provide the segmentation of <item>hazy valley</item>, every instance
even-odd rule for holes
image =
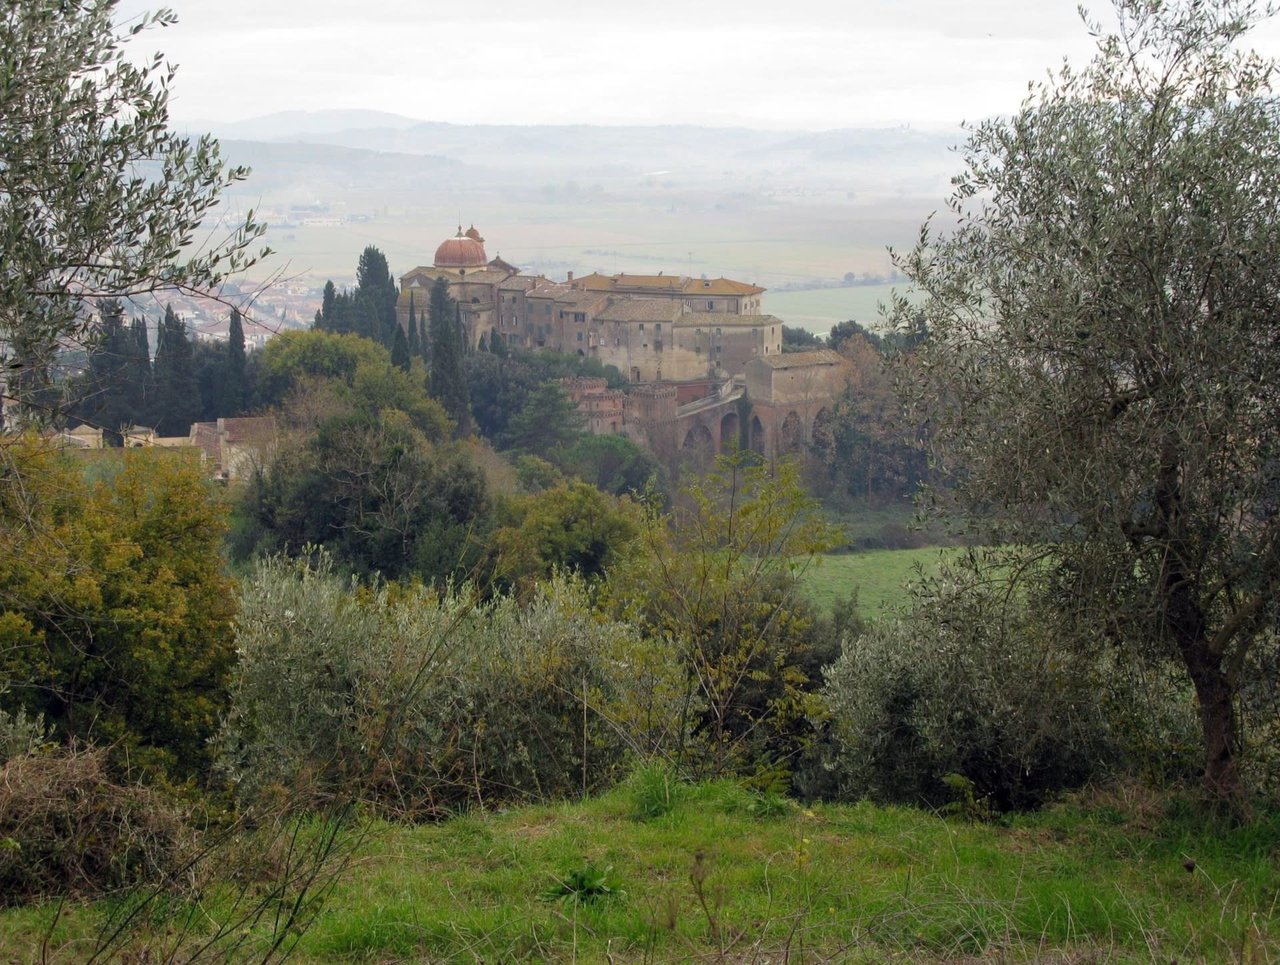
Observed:
[[[822,332],[847,317],[874,322],[877,301],[887,296],[891,268],[886,247],[907,248],[945,190],[956,159],[949,149],[962,133],[926,132],[904,128],[789,132],[692,127],[468,126],[420,122],[384,113],[337,111],[283,114],[210,128],[221,138],[226,158],[253,167],[252,177],[228,195],[233,211],[252,207],[271,225],[266,240],[278,254],[265,268],[289,278],[294,295],[264,293],[265,304],[286,302],[295,321],[308,323],[324,281],[354,282],[354,254],[370,243],[383,250],[396,274],[429,261],[436,244],[460,222],[481,227],[493,253],[527,270],[562,279],[568,273],[658,272],[731,277],[768,287],[765,308],[791,324]],[[249,281],[263,282],[268,272],[255,269]]]

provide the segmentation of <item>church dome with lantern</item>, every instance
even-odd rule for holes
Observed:
[[[457,235],[441,243],[435,252],[434,267],[449,269],[473,269],[484,268],[488,261],[482,238],[473,225],[468,231],[464,232],[459,224]]]

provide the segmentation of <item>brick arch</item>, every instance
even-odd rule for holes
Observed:
[[[682,450],[691,451],[701,450],[714,451],[714,439],[710,430],[705,424],[698,422],[691,427],[686,434],[681,446]]]
[[[797,411],[791,410],[787,414],[779,427],[778,434],[778,452],[795,452],[801,449],[805,441],[804,423]]]
[[[729,411],[721,418],[719,429],[719,442],[721,451],[737,448],[740,443],[740,420],[737,411]]]
[[[810,435],[812,444],[817,448],[825,450],[829,448],[833,440],[832,436],[834,425],[834,417],[832,411],[826,407],[821,407],[813,417]]]
[[[758,414],[753,413],[750,420],[748,435],[749,448],[754,452],[762,456],[767,454],[767,440],[765,427]]]

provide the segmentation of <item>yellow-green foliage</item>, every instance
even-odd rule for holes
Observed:
[[[821,659],[813,659],[813,613],[799,594],[796,578],[810,555],[829,547],[832,533],[800,486],[794,465],[755,465],[745,455],[722,458],[717,469],[685,492],[671,516],[650,513],[641,532],[641,550],[611,572],[606,600],[614,612],[641,627],[648,637],[673,641],[685,676],[685,704],[681,717],[693,722],[699,745],[681,747],[681,763],[711,774],[746,773],[768,783],[784,776],[792,759],[808,737],[806,718],[819,712],[812,693]]]
[[[118,758],[143,767],[157,766],[183,777],[200,775],[210,762],[207,746],[225,706],[226,687],[234,657],[231,623],[235,606],[232,583],[223,572],[219,549],[224,529],[224,511],[190,460],[157,450],[121,450],[113,461],[96,460],[92,481],[78,464],[30,439],[5,442],[2,455],[13,471],[4,476],[3,550],[0,555],[0,678],[10,682],[0,706],[42,714],[59,737],[117,744]]]
[[[576,573],[587,578],[599,577],[632,550],[640,529],[640,514],[631,500],[612,497],[586,482],[572,480],[533,494],[512,498],[508,504],[508,512],[519,518],[496,530],[490,538],[494,577],[503,584],[529,593],[535,585],[557,571]]]

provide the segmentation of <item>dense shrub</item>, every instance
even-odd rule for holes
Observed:
[[[90,461],[73,460],[31,438],[6,442],[6,458],[23,462],[25,476],[0,479],[0,612],[0,709],[45,720],[59,742],[78,741],[112,747],[115,765],[183,781],[203,779],[211,763],[209,743],[224,712],[234,656],[232,625],[235,596],[219,551],[224,532],[224,508],[191,458],[157,448],[103,451]]]
[[[162,878],[176,868],[188,852],[192,840],[177,808],[153,788],[119,783],[110,776],[105,749],[78,749],[73,746],[16,755],[0,766],[0,903],[16,903],[51,895],[83,897]]]
[[[246,798],[277,788],[301,793],[309,805],[333,795],[356,794],[377,810],[424,818],[469,805],[554,797],[598,788],[613,781],[628,749],[647,751],[664,741],[677,716],[667,703],[680,688],[668,681],[674,664],[659,643],[643,641],[625,625],[600,621],[591,612],[581,585],[566,578],[550,581],[523,607],[508,598],[479,604],[465,589],[443,592],[390,585],[360,586],[337,577],[326,560],[310,564],[267,561],[245,586],[238,639],[242,660],[222,749],[224,766]]]
[[[943,581],[931,587],[908,619],[877,625],[851,644],[829,670],[825,693],[830,719],[829,767],[841,797],[942,805],[955,795],[944,779],[957,774],[970,781],[975,795],[997,810],[1032,807],[1061,790],[1077,787],[1114,769],[1145,769],[1163,777],[1184,773],[1195,752],[1195,722],[1186,712],[1185,697],[1162,688],[1158,667],[1127,667],[1103,646],[1093,650],[1055,646],[1050,632],[1022,616],[1028,610],[1000,597],[999,587]]]
[[[716,470],[683,491],[669,515],[652,510],[643,519],[638,549],[612,567],[602,599],[611,612],[639,628],[649,640],[672,641],[684,692],[681,719],[689,721],[688,740],[679,745],[676,760],[683,772],[696,777],[736,776],[769,788],[783,785],[815,733],[809,719],[817,712],[821,668],[835,658],[834,622],[824,626],[799,591],[798,575],[811,555],[828,547],[833,534],[799,484],[794,464],[760,465],[752,453],[721,457]]]

